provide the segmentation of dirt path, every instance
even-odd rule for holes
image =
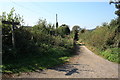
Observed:
[[[118,78],[118,64],[110,62],[104,59],[103,58],[96,55],[89,50],[84,46],[78,46],[80,47],[76,47],[78,48],[77,55],[71,58],[69,63],[63,65],[55,68],[51,68],[43,71],[41,72],[37,71],[39,72],[22,73],[22,74],[18,76],[19,75],[14,75],[15,77],[22,78]]]

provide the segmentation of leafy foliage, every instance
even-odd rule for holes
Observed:
[[[64,24],[61,25],[61,26],[56,29],[58,35],[61,35],[59,36],[66,37],[63,35],[69,35],[70,34],[70,30],[68,25]]]
[[[81,29],[80,26],[76,25],[74,27],[73,25],[72,32],[74,35],[74,41],[77,41],[78,39],[78,33],[79,33]]]
[[[10,57],[12,58],[12,56],[15,57],[16,53],[16,49],[13,48],[12,43],[12,35],[13,31],[11,30],[12,26],[11,24],[2,24],[2,45],[3,51],[2,49],[3,56],[3,60],[9,58],[7,57],[11,58]],[[22,25],[23,21],[22,17],[18,14],[19,15],[15,14],[14,15],[14,11],[15,11],[13,7],[10,12],[11,13],[6,14],[4,11],[1,17],[2,19],[0,20],[13,21],[14,20],[16,22],[21,22]]]
[[[106,56],[110,56],[109,57],[109,60],[108,58],[108,57],[104,57],[108,59],[108,60],[118,62],[118,57],[116,55],[119,55],[117,54],[113,54],[112,56],[112,52],[106,52],[106,50],[113,50],[114,52],[113,48],[118,48],[119,50],[120,46],[119,48],[120,42],[120,33],[117,31],[119,26],[117,22],[117,19],[113,20],[110,20],[112,21],[108,24],[107,24],[100,26],[93,30],[86,30],[86,32],[82,33],[80,33],[79,38],[80,36],[80,41],[84,41],[86,44],[87,45],[92,46],[94,50],[96,50],[98,54],[105,56],[107,55],[105,54],[109,54]],[[112,60],[113,55],[116,56],[116,57],[113,58],[116,60]],[[100,53],[101,52],[103,53]]]
[[[80,26],[76,25],[74,27],[73,25],[72,31],[74,32],[78,31],[78,33],[81,29]]]
[[[4,24],[2,25],[3,33],[3,54],[3,72],[11,72],[16,73],[26,71],[32,71],[36,69],[41,69],[46,68],[57,65],[66,61],[66,60],[71,54],[73,46],[73,39],[69,36],[70,32],[69,28],[67,25],[63,25],[60,27],[56,29],[55,29],[54,25],[50,24],[48,24],[46,20],[39,19],[38,23],[32,27],[29,27],[21,26],[14,30],[15,38],[15,48],[13,48],[12,43],[12,34],[11,28],[12,26],[8,24]],[[15,21],[22,22],[18,15],[17,15],[14,17],[13,18],[14,14],[13,15],[14,10],[10,10],[12,11],[7,15],[6,16],[4,12],[2,16],[0,17],[3,17],[5,21],[6,20],[11,21],[12,19]],[[58,30],[58,35],[56,35],[56,33]],[[7,37],[5,36],[6,34],[7,36]]]

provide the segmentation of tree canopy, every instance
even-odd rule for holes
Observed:
[[[74,26],[73,26],[72,30],[73,32],[78,31],[79,33],[80,29],[80,26],[76,25]]]

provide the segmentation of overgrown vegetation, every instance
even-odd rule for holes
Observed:
[[[84,30],[86,29],[81,30],[79,37],[81,39],[78,41],[83,42],[81,41],[85,42],[85,43],[93,52],[97,53],[97,54],[102,56],[110,61],[111,61],[115,62],[120,63],[120,56],[119,58],[120,52],[120,4],[117,4],[120,2],[112,2],[114,1],[110,2],[111,3],[115,3],[116,8],[119,9],[114,13],[118,15],[118,18],[111,20],[111,22],[109,23],[103,23],[102,26],[97,26],[95,29],[91,30]]]
[[[57,21],[56,26],[56,27],[52,24],[48,24],[46,20],[43,20],[39,19],[38,23],[32,27],[29,27],[23,26],[24,22],[23,18],[18,14],[14,14],[14,8],[12,9],[10,13],[6,14],[4,11],[3,13],[0,17],[0,21],[7,21],[12,22],[12,24],[5,24],[0,23],[1,26],[2,24],[2,64],[0,67],[1,68],[3,73],[16,73],[33,71],[40,70],[52,67],[60,64],[66,62],[68,58],[72,55],[73,48],[76,41],[79,40],[80,42],[84,42],[91,50],[100,55],[111,61],[115,62],[120,63],[120,58],[119,56],[120,52],[120,5],[116,5],[116,9],[117,7],[119,10],[115,12],[118,16],[118,18],[116,19],[111,20],[111,22],[109,23],[103,23],[103,25],[101,26],[97,26],[95,29],[91,30],[82,29],[77,25],[73,26],[72,31],[70,31],[69,26],[65,24],[63,24],[60,26],[59,26]],[[19,23],[23,25],[17,25],[13,31],[12,29],[13,27],[13,22],[21,22]],[[79,32],[79,36],[78,38],[78,34]],[[14,36],[13,34],[14,32]]]
[[[118,62],[119,62],[119,59],[118,54],[120,54],[120,50],[118,46],[120,45],[120,33],[118,32],[116,32],[116,31],[118,27],[118,25],[114,25],[114,26],[108,24],[108,25],[103,26],[103,25],[98,27],[94,30],[87,30],[83,33],[80,33],[79,38],[81,39],[79,40],[85,42],[85,44],[89,46],[92,50],[93,51],[99,54],[100,55],[104,56],[106,58],[111,61]],[[116,21],[115,19],[114,21]]]
[[[66,62],[70,55],[71,57],[72,53],[73,45],[73,40],[70,35],[70,31],[68,26],[67,25],[63,25],[57,28],[54,27],[54,25],[49,24],[48,25],[46,20],[42,20],[40,19],[36,25],[32,27],[19,26],[18,28],[18,25],[14,31],[10,30],[13,26],[9,24],[2,24],[2,29],[3,35],[2,40],[3,38],[2,45],[3,50],[2,51],[3,65],[1,66],[3,69],[2,73],[15,73],[32,71],[39,70],[51,67]],[[16,15],[14,17],[14,9],[12,9],[10,13],[7,16],[5,12],[4,12],[2,16],[1,16],[3,20],[10,21],[18,22],[22,22],[23,20],[20,16]],[[13,46],[12,38],[13,36],[15,40],[14,39],[15,46]],[[11,34],[14,33],[14,35]]]

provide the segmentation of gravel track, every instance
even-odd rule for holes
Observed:
[[[37,70],[39,71],[26,73],[21,73],[20,75],[14,74],[16,75],[12,75],[16,78],[118,78],[118,64],[116,63],[111,62],[95,54],[88,49],[84,46],[77,46],[77,54],[75,56],[71,57],[68,63],[62,65],[57,67],[51,68],[41,71]]]

